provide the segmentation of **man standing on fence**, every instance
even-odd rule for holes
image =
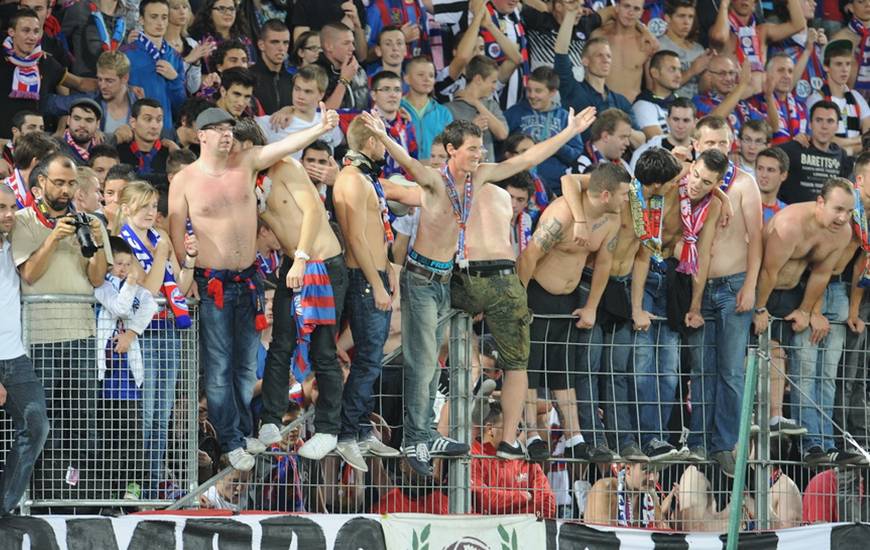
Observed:
[[[200,248],[196,261],[195,277],[200,297],[200,326],[209,417],[215,427],[221,446],[233,468],[248,471],[256,462],[250,453],[265,450],[257,439],[245,437],[254,432],[249,406],[256,378],[258,332],[266,326],[264,311],[265,301],[256,266],[257,212],[254,181],[256,173],[273,165],[287,155],[301,149],[338,124],[335,112],[325,113],[322,124],[291,135],[269,145],[234,151],[233,128],[236,119],[220,108],[208,108],[198,115],[195,122],[201,149],[200,158],[180,171],[173,180],[182,183],[170,186],[169,203],[170,236],[177,251],[182,251],[188,219],[199,240]]]
[[[32,364],[22,343],[21,309],[19,281],[8,236],[16,223],[16,196],[10,187],[0,184],[0,310],[8,317],[0,326],[0,405],[11,419],[17,435],[15,442],[6,457],[3,474],[0,478],[0,517],[7,515],[17,506],[29,482],[33,467],[42,450],[48,433],[44,388],[37,378]]]
[[[532,319],[529,382],[525,419],[531,431],[536,422],[538,388],[548,388],[555,398],[566,442],[565,457],[603,463],[612,462],[614,455],[607,445],[597,413],[597,374],[602,344],[600,329],[596,330],[596,312],[609,276],[619,228],[619,213],[627,198],[631,177],[620,164],[600,164],[591,174],[587,188],[574,205],[565,197],[558,198],[547,207],[528,246],[519,257],[517,268],[519,278],[527,290],[529,308],[537,317]],[[527,440],[530,457],[536,460],[547,459],[547,445],[537,434]],[[586,225],[587,240],[579,244],[573,238],[574,224]],[[584,408],[578,418],[578,393]],[[590,257],[594,257],[594,270],[586,267]],[[547,318],[553,314],[564,318]],[[579,379],[575,390],[574,377]],[[581,432],[581,425],[588,439]]]
[[[734,217],[727,226],[718,230],[711,253],[710,267],[701,305],[702,319],[712,319],[700,330],[690,334],[688,340],[692,372],[692,396],[691,433],[689,437],[690,459],[706,461],[708,451],[727,477],[734,476],[735,460],[732,451],[737,443],[738,427],[743,390],[743,374],[757,280],[762,254],[762,216],[760,191],[752,177],[730,161],[720,188],[732,203]],[[696,124],[693,147],[697,154],[715,148],[726,155],[730,152],[733,135],[728,123],[722,117],[706,116]]]
[[[74,218],[71,203],[77,175],[74,160],[62,153],[54,153],[41,160],[34,170],[42,197],[16,214],[16,227],[12,235],[13,254],[21,276],[23,295],[65,294],[75,296],[68,302],[26,305],[25,316],[34,367],[46,388],[51,415],[53,437],[47,443],[41,469],[52,492],[46,498],[75,498],[61,492],[76,487],[82,480],[91,491],[95,489],[98,448],[95,402],[97,387],[97,375],[94,310],[88,299],[93,297],[94,289],[102,284],[112,258],[105,229],[100,221],[91,216],[86,227]],[[88,228],[95,248],[84,249],[80,235]],[[70,411],[73,417],[64,426],[62,417]],[[85,300],[74,304],[76,298]]]
[[[842,178],[830,178],[824,184],[817,201],[792,204],[778,212],[764,228],[764,257],[759,280],[753,321],[756,335],[767,329],[771,314],[783,319],[774,323],[771,338],[775,338],[786,347],[794,344],[792,336],[810,328],[818,339],[827,323],[820,314],[821,302],[832,273],[852,238],[850,222],[855,204],[852,183]],[[812,466],[826,462],[853,463],[862,461],[860,455],[821,447],[821,428],[814,423],[808,427],[818,442],[805,438],[804,460]],[[795,394],[808,391],[807,385],[801,383],[801,373],[795,373],[797,353],[789,353],[792,372],[796,375]],[[799,406],[808,399],[819,399],[815,391],[805,397],[796,395]],[[814,403],[805,405],[800,411],[807,411]]]

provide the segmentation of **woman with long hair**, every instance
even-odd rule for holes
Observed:
[[[188,29],[192,21],[192,14],[189,0],[170,0],[169,5],[170,9],[167,30],[164,38],[168,44],[176,50],[182,58],[185,74],[186,89],[189,94],[194,94],[199,90],[202,78],[202,59],[210,55],[216,47],[214,40],[207,39],[201,43],[198,42],[189,35]]]
[[[247,50],[249,63],[253,64],[257,58],[255,49],[251,40],[244,32],[248,27],[244,14],[234,0],[206,0],[197,13],[190,28],[190,35],[201,43],[211,40],[218,46],[225,40],[236,39],[242,42]],[[210,54],[203,58],[202,74],[214,73],[216,69],[212,62]]]
[[[318,32],[314,31],[304,31],[295,42],[290,57],[288,65],[288,70],[291,74],[295,74],[300,69],[316,62],[322,50],[320,43],[320,37]]]

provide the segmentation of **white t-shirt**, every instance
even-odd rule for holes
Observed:
[[[19,276],[13,259],[10,241],[4,235],[0,251],[0,311],[4,312],[5,321],[0,324],[0,360],[11,360],[26,354],[22,341],[20,290]]]
[[[256,117],[256,121],[264,133],[268,143],[273,143],[280,140],[289,135],[312,127],[320,124],[321,120],[321,113],[317,112],[312,121],[306,121],[298,117],[294,116],[290,123],[286,128],[279,130],[273,130],[269,122],[270,116],[264,116]],[[343,136],[338,126],[330,132],[320,137],[319,139],[329,144],[334,150],[342,142]],[[290,155],[297,160],[300,160],[302,156],[302,150]]]
[[[632,110],[637,124],[639,128],[643,129],[647,127],[658,126],[664,134],[668,132],[667,119],[667,110],[663,108],[658,104],[653,102],[641,99],[636,101],[632,106]]]

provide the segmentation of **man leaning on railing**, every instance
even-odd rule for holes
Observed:
[[[5,313],[4,321],[0,325],[0,406],[5,407],[6,413],[12,420],[17,434],[16,440],[6,458],[3,475],[0,479],[0,516],[9,514],[17,505],[29,481],[33,466],[43,447],[48,431],[43,387],[37,379],[32,364],[26,355],[21,336],[19,277],[12,258],[11,244],[7,236],[15,225],[16,196],[9,186],[0,185],[0,310]]]
[[[97,440],[96,416],[93,404],[96,398],[97,378],[94,336],[95,318],[91,302],[30,304],[24,314],[34,368],[47,388],[54,438],[47,442],[43,470],[57,487],[76,486],[86,462],[95,461]],[[109,241],[105,229],[96,218],[74,213],[71,203],[77,173],[74,161],[63,153],[55,153],[41,160],[34,170],[39,198],[30,206],[16,213],[16,227],[11,236],[13,255],[22,279],[22,295],[52,294],[93,296],[94,288],[101,285],[112,260],[111,251],[103,246]],[[77,411],[67,427],[73,431],[61,437],[60,411]],[[59,454],[61,445],[70,445],[68,458]],[[56,398],[62,391],[64,398]]]

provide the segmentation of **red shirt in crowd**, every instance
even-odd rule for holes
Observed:
[[[549,518],[555,517],[556,511],[555,496],[550,486],[548,479],[539,465],[520,460],[510,460],[473,458],[471,476],[475,512],[482,514],[536,514]],[[472,443],[472,453],[476,455],[496,456],[496,449],[490,444],[482,444],[476,441]],[[527,497],[527,493],[531,493],[531,501]]]

